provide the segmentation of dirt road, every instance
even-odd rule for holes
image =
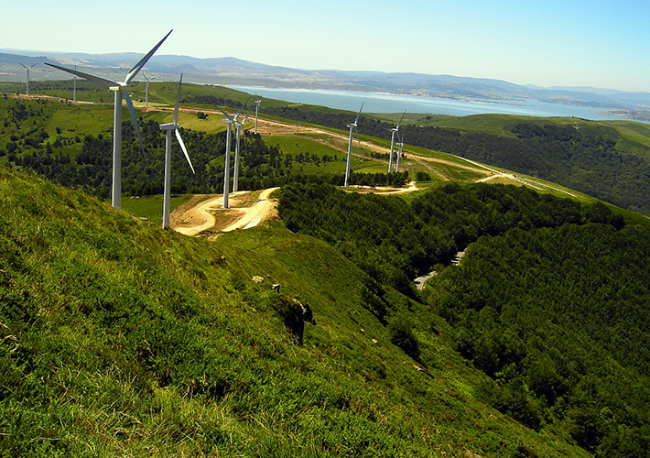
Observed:
[[[278,202],[269,198],[270,194],[278,188],[271,188],[262,191],[256,201],[251,206],[244,206],[250,203],[249,199],[252,195],[250,191],[245,191],[229,194],[229,209],[223,208],[223,195],[218,195],[202,201],[195,205],[184,206],[177,209],[171,214],[171,227],[178,232],[190,236],[196,236],[207,230],[226,232],[254,227],[260,223],[275,216],[275,208]]]
[[[229,232],[238,229],[248,229],[257,226],[260,222],[268,219],[274,215],[277,201],[269,199],[270,194],[280,188],[275,188],[265,189],[259,196],[257,202],[253,205],[249,207],[243,207],[235,209],[243,215],[235,222],[223,229],[220,230],[223,232]]]

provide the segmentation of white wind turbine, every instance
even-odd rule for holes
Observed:
[[[30,73],[30,69],[37,65],[37,63],[32,65],[28,67],[21,63],[18,63],[26,69],[26,96],[29,96],[29,91]]]
[[[47,65],[106,86],[115,93],[114,100],[113,146],[112,196],[112,206],[118,210],[121,205],[121,148],[122,126],[122,99],[125,99],[140,145],[144,157],[144,149],[132,101],[126,89],[128,85],[172,32],[171,30],[163,39],[132,68],[126,76],[124,82],[117,82],[101,77],[62,67],[57,65],[46,63]]]
[[[260,103],[261,103],[263,99],[261,97],[260,99],[255,101],[255,118],[254,133],[257,134],[257,128],[258,114]]]
[[[389,174],[392,170],[393,158],[394,144],[395,134],[398,133],[401,123],[405,115],[406,111],[405,111],[396,127],[389,130],[392,134],[391,139],[391,145],[388,170]]]
[[[173,123],[160,124],[160,129],[166,131],[165,166],[164,189],[163,217],[162,226],[164,228],[170,226],[170,186],[171,164],[171,146],[172,142],[171,133],[173,131],[193,173],[195,173],[186,148],[178,130],[178,116],[180,99],[182,82],[182,74],[181,74],[175,108],[173,115]]]
[[[235,117],[236,134],[235,153],[234,163],[233,178],[233,193],[238,191],[239,160],[240,152],[240,133],[244,139],[244,144],[247,149],[246,142],[245,131],[241,129],[252,111],[252,106],[251,108],[244,118],[240,121]]]
[[[229,208],[229,192],[230,170],[230,159],[231,137],[231,125],[237,123],[236,119],[245,107],[245,103],[236,114],[234,118],[219,107],[216,107],[227,117],[222,121],[227,124],[227,136],[225,154],[224,182],[223,189],[223,197],[224,201],[223,208]]]
[[[148,94],[149,82],[154,80],[156,77],[154,76],[150,77],[150,78],[145,75],[143,71],[142,74],[146,81],[145,82],[145,109],[148,109]]]
[[[344,185],[347,188],[349,179],[351,166],[351,157],[353,137],[353,131],[356,131],[359,144],[359,148],[361,146],[358,132],[357,125],[364,103],[362,103],[361,107],[357,116],[353,124],[348,124],[347,127],[350,128],[350,132],[348,150],[347,158],[346,171]]]

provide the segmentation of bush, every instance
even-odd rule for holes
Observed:
[[[413,359],[419,362],[420,360],[420,353],[419,344],[413,332],[413,325],[407,320],[401,317],[392,321],[389,326],[391,337],[391,342],[400,348],[409,356]]]

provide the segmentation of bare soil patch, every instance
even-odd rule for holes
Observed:
[[[212,195],[200,194],[193,196],[191,199],[175,208],[170,217],[170,227],[181,227],[186,226],[190,227],[196,225],[197,219],[202,219],[202,218],[194,209],[197,205],[207,199],[212,197]]]

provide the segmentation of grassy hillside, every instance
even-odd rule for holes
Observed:
[[[294,235],[278,224],[221,236],[214,244],[163,230],[111,208],[92,197],[0,168],[0,370],[0,451],[3,456],[401,456],[588,456],[560,432],[530,430],[478,401],[474,391],[486,377],[468,365],[453,348],[453,331],[444,321],[393,290],[378,291],[367,276],[328,245],[310,237]],[[412,329],[421,347],[418,362],[393,343],[400,329]],[[375,292],[383,295],[391,310],[385,326],[363,305]],[[304,346],[297,345],[299,307],[294,298],[313,311],[314,323],[304,323]],[[280,283],[280,293],[270,290],[271,283]],[[263,278],[262,284],[251,281],[253,275]]]

